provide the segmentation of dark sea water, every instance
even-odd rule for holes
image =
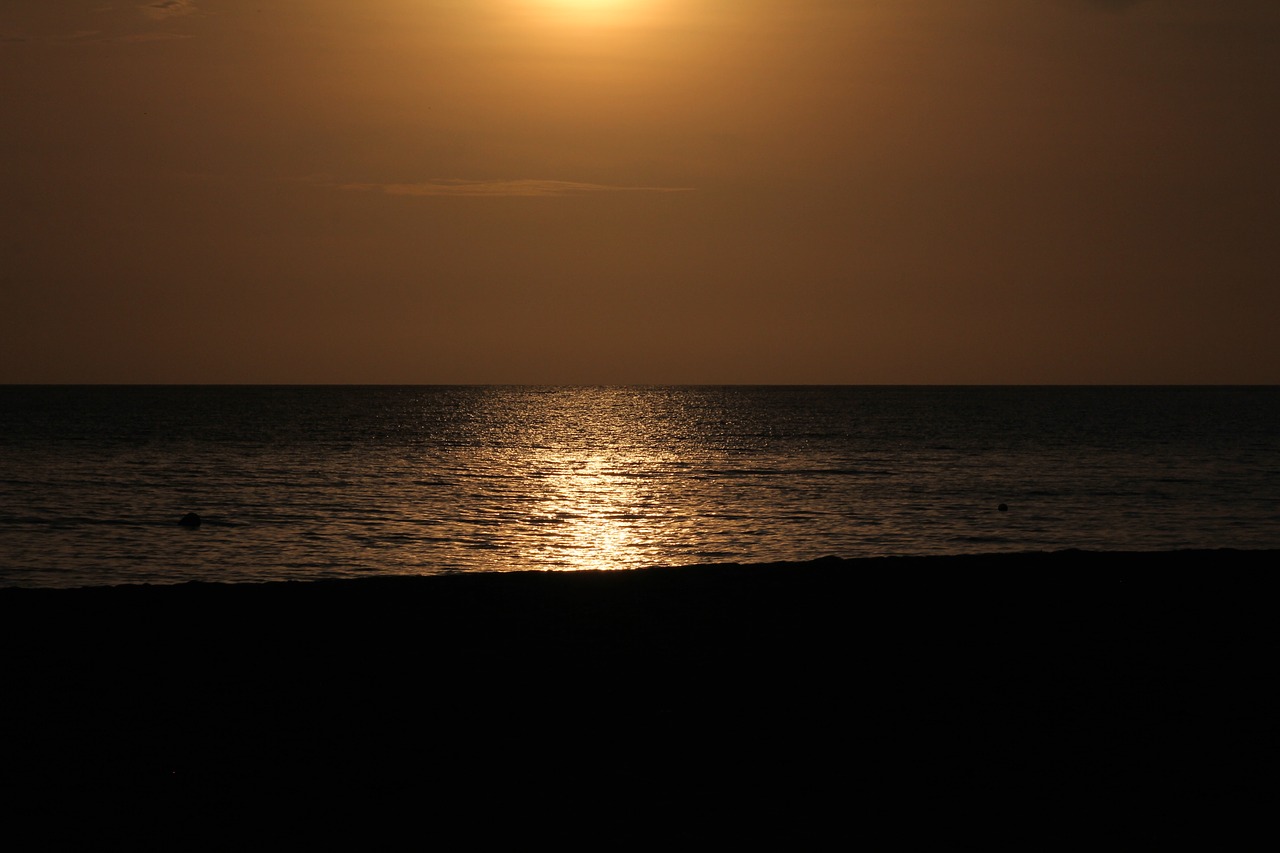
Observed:
[[[524,569],[564,570],[845,557],[1065,549],[1280,548],[1280,387],[529,387],[0,386],[0,586],[75,586],[198,580],[231,582]],[[176,523],[189,511],[204,519],[194,530]]]

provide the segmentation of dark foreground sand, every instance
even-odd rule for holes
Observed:
[[[567,574],[519,573],[252,585],[193,584],[74,590],[0,590],[4,699],[4,783],[288,786],[315,782],[421,790],[427,797],[560,802],[568,809],[603,800],[631,803],[628,821],[729,800],[764,817],[788,803],[867,816],[912,803],[933,822],[980,802],[992,814],[1070,800],[1118,810],[1153,791],[1178,801],[1261,801],[1249,770],[1272,772],[1258,739],[1273,727],[1274,552],[1069,553],[884,559]],[[804,832],[805,819],[791,816],[793,832]]]

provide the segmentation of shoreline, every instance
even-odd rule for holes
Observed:
[[[722,562],[642,566],[611,569],[521,569],[478,571],[454,571],[425,574],[371,574],[360,576],[242,581],[179,580],[168,582],[145,582],[131,581],[74,586],[22,585],[0,586],[0,597],[31,592],[92,594],[117,589],[210,588],[229,587],[260,588],[284,585],[291,586],[376,583],[386,581],[429,581],[441,578],[482,578],[524,576],[582,577],[605,575],[630,575],[679,571],[756,570],[767,571],[782,570],[802,572],[825,566],[909,568],[913,569],[972,568],[1008,569],[1019,563],[1024,569],[1072,564],[1076,567],[1100,568],[1104,565],[1123,568],[1144,567],[1158,562],[1165,568],[1203,567],[1207,561],[1225,562],[1231,566],[1266,564],[1280,554],[1280,548],[1251,548],[1217,547],[1143,550],[1096,550],[1077,548],[1030,551],[967,552],[950,554],[894,555],[855,557],[827,556],[801,560]]]
[[[321,780],[441,792],[494,777],[536,789],[540,772],[555,766],[580,796],[660,784],[670,791],[693,785],[742,792],[787,778],[807,786],[829,771],[921,797],[953,785],[1013,794],[1085,783],[1099,796],[1118,796],[1135,785],[1235,785],[1270,711],[1264,696],[1276,581],[1268,569],[1278,552],[1219,550],[1173,552],[1059,552],[714,565],[590,572],[521,572],[234,584],[191,583],[66,589],[0,588],[0,638],[5,643],[4,784],[270,785]]]

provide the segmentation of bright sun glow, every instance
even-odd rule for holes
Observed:
[[[577,9],[585,11],[596,10],[601,10],[629,5],[634,0],[547,0],[548,5],[558,5]]]
[[[585,14],[614,12],[637,4],[640,0],[540,0],[541,5],[548,7],[558,7]]]
[[[577,23],[581,24],[620,25],[637,23],[651,16],[661,4],[661,0],[521,0],[522,5],[542,18],[568,24]]]

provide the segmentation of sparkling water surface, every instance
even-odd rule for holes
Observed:
[[[905,554],[1084,549],[1280,548],[1280,389],[1269,387],[927,387],[137,386],[7,386],[0,396],[0,586],[70,586],[198,580],[236,582],[464,571],[612,568]],[[176,524],[190,510],[204,519],[196,530]]]

